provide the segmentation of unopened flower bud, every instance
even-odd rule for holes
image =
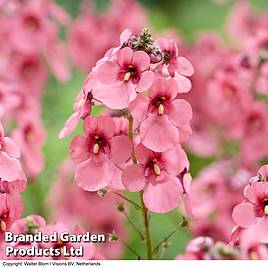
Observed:
[[[110,233],[109,236],[109,242],[116,241],[118,241],[118,236],[117,235],[113,230],[113,233]]]
[[[107,190],[106,189],[102,189],[98,191],[97,190],[97,194],[100,196],[98,197],[104,197],[107,192]]]
[[[124,205],[122,202],[120,203],[118,203],[117,206],[117,210],[121,212],[123,212],[125,210]]]
[[[153,52],[149,54],[150,59],[151,63],[154,63],[152,64],[158,63],[162,61],[162,53],[159,51],[153,51]]]

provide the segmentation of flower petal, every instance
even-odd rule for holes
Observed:
[[[144,146],[156,152],[161,152],[166,151],[174,147],[178,143],[179,139],[179,134],[178,130],[175,126],[171,124],[166,115],[159,116],[155,115],[151,115],[141,124],[140,129],[141,141]]]
[[[84,121],[84,126],[83,126],[85,134],[88,135],[93,134],[97,134],[97,133],[105,136],[106,137],[110,138],[114,136],[115,128],[115,123],[113,119],[109,116],[102,116],[96,117],[88,116]]]
[[[118,62],[121,67],[125,67],[131,64],[131,60],[133,56],[133,50],[131,48],[127,47],[124,48],[119,50],[118,55]]]
[[[75,175],[75,179],[79,187],[80,187],[86,191],[97,191],[106,187],[109,185],[116,174],[116,169],[112,163],[106,159],[101,161],[97,161],[97,160],[92,158],[79,164],[76,169]]]
[[[96,77],[101,83],[108,84],[113,84],[117,81],[119,69],[119,66],[115,63],[110,61],[106,61],[98,66],[96,72]],[[98,86],[99,85],[95,86],[98,87]]]
[[[140,163],[144,165],[145,164],[150,160],[153,158],[154,154],[150,149],[146,148],[143,144],[139,143],[136,147],[135,152],[137,159],[139,162]]]
[[[7,137],[5,137],[4,140],[4,149],[6,153],[10,156],[17,158],[21,157],[20,156],[20,152],[19,149],[17,145],[11,138]]]
[[[189,76],[193,75],[194,71],[192,64],[184,57],[179,57],[175,60],[177,61],[176,68],[178,72],[182,75]]]
[[[176,146],[176,147],[163,153],[166,160],[165,166],[168,173],[175,176],[182,172],[184,169],[188,167],[189,163],[186,154],[183,149],[179,146]]]
[[[256,223],[256,219],[254,210],[254,206],[250,203],[246,202],[238,204],[234,209],[232,215],[233,219],[237,225],[245,228]]]
[[[123,109],[128,107],[131,101],[132,101],[136,98],[137,94],[134,88],[130,85],[128,85],[132,83],[118,83],[111,86],[112,85],[104,85],[93,89],[93,92],[94,98],[101,102],[105,105],[112,109]]]
[[[146,71],[142,73],[139,83],[136,89],[139,92],[143,92],[149,89],[151,86],[154,80],[155,74],[151,71]]]
[[[121,135],[123,136],[118,136],[113,138],[111,141],[111,160],[116,164],[121,164],[128,160],[130,158],[132,150],[132,146],[131,142],[127,136],[125,136]]]
[[[11,182],[15,181],[21,174],[22,168],[20,162],[16,159],[12,157],[10,157],[5,153],[4,152],[0,152],[0,178],[6,181]]]
[[[120,35],[120,43],[121,45],[125,42],[131,37],[132,33],[131,29],[125,29]]]
[[[144,187],[145,185],[145,181],[143,167],[140,165],[130,165],[125,168],[122,174],[122,181],[124,185],[129,191],[133,192],[137,192],[141,191]]]
[[[182,195],[182,188],[180,182],[174,177],[167,175],[166,174],[166,178],[163,182],[155,184],[148,183],[145,189],[143,196],[144,202],[146,207],[151,211],[157,213],[166,213],[175,208],[178,204],[181,199]]]
[[[168,114],[174,124],[178,127],[189,123],[189,122],[192,118],[192,110],[190,104],[186,101],[182,99],[177,99],[173,101],[170,108],[168,112]]]
[[[138,94],[135,100],[130,103],[129,109],[133,118],[139,122],[143,121],[145,118],[147,114],[149,103],[149,98],[146,96],[140,93],[141,94]]]
[[[171,101],[172,100],[175,99],[178,93],[178,88],[176,80],[174,79],[157,78],[152,85],[148,92],[149,97],[152,99],[162,96],[169,97]]]
[[[146,70],[149,67],[150,61],[149,55],[142,51],[135,51],[133,55],[132,61],[131,61],[133,66],[135,66],[138,70],[142,71]]]
[[[89,143],[87,139],[84,137],[80,135],[74,137],[70,145],[70,151],[71,159],[76,163],[80,163],[86,160],[90,157],[89,147]]]
[[[73,113],[66,122],[64,126],[61,130],[58,137],[61,139],[66,137],[72,133],[74,131],[78,124],[79,120],[79,114],[77,113]]]
[[[183,76],[176,72],[175,73],[174,79],[177,81],[178,87],[178,92],[181,93],[186,93],[190,91],[192,86],[191,82],[187,77]]]

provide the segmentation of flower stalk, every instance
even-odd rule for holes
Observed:
[[[150,225],[149,218],[148,210],[145,205],[143,201],[143,191],[140,191],[140,196],[142,211],[144,227],[144,230],[145,234],[144,234],[147,252],[147,257],[149,260],[153,259],[152,244],[150,229]],[[128,136],[131,142],[132,146],[132,151],[131,156],[133,164],[137,164],[137,160],[135,154],[134,136],[133,131],[133,118],[131,114],[129,114],[128,118],[129,122],[128,131]]]

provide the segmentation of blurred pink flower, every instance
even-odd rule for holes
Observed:
[[[65,123],[65,124],[62,130],[60,131],[59,136],[60,139],[64,138],[72,133],[76,128],[78,124],[80,119],[84,119],[91,114],[91,107],[93,103],[91,89],[91,82],[92,74],[90,73],[87,77],[85,81],[82,89],[79,93],[73,106],[74,113],[73,113]]]
[[[16,159],[20,157],[20,152],[16,144],[13,140],[8,137],[4,137],[4,131],[0,122],[0,176],[1,180],[9,182],[13,182],[18,179],[21,175],[22,171],[22,168],[20,163],[18,159]]]
[[[30,111],[25,111],[24,113],[18,116],[18,127],[13,131],[12,136],[15,141],[19,144],[26,170],[30,179],[35,179],[38,174],[42,171],[44,163],[42,148],[45,138],[44,127],[43,129],[42,123],[38,117]]]
[[[21,217],[24,209],[23,201],[19,193],[14,192],[12,193],[1,193],[0,196],[0,241],[4,241],[4,235],[5,231],[9,230],[12,223]]]

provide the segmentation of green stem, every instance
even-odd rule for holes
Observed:
[[[112,191],[111,193],[112,193],[119,196],[120,197],[130,203],[136,207],[136,209],[141,209],[142,211],[142,207],[140,205],[133,201],[121,194],[117,192]]]
[[[147,253],[147,257],[149,260],[153,260],[152,245],[150,230],[149,219],[148,211],[143,201],[143,191],[140,192],[140,197],[142,210],[143,220],[145,232],[145,236],[144,234],[146,245]],[[134,142],[133,125],[133,118],[131,114],[129,114],[128,117],[129,124],[128,129],[128,136],[131,142],[132,146],[132,152],[131,157],[133,164],[138,164],[137,159],[135,155],[135,146]]]
[[[188,221],[185,219],[183,219],[182,222],[181,222],[176,226],[174,230],[169,233],[157,246],[153,249],[153,254],[156,254],[161,246],[173,236],[180,228],[185,227],[184,224]]]
[[[137,226],[135,224],[130,218],[126,212],[124,210],[123,213],[130,224],[136,231],[139,235],[142,241],[144,241],[144,236]]]
[[[150,261],[151,260],[153,259],[152,244],[150,230],[149,217],[148,210],[145,206],[144,202],[143,201],[143,191],[140,192],[140,197],[143,210],[142,209],[144,225],[145,229],[145,239],[147,251],[147,257]]]
[[[138,259],[138,260],[142,260],[143,259],[142,256],[141,256],[132,248],[123,240],[121,238],[120,240],[124,245],[124,246],[132,252]]]

